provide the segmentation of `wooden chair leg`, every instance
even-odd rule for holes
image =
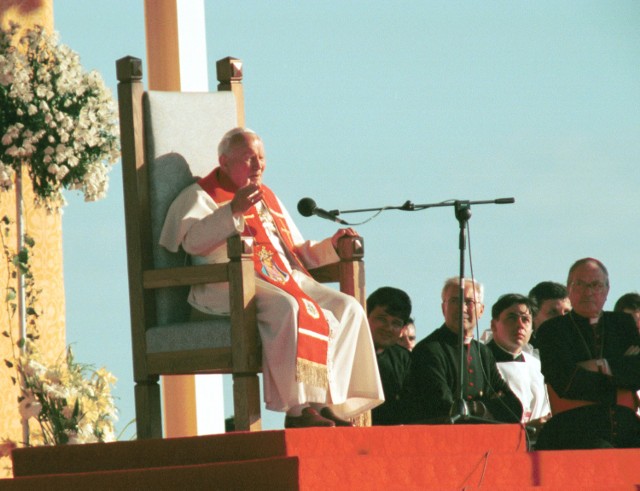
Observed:
[[[261,412],[260,389],[259,379],[257,374],[233,374],[234,410],[234,415],[235,429],[239,431],[257,431],[261,430]]]
[[[355,417],[350,419],[353,424],[358,427],[368,427],[372,426],[372,418],[371,411],[366,411],[362,413]]]
[[[162,438],[162,419],[160,389],[157,379],[153,381],[137,382],[134,388],[136,409],[136,417],[137,439]]]

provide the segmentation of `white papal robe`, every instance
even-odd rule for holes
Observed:
[[[263,372],[265,405],[269,410],[284,411],[308,403],[329,404],[339,417],[349,418],[381,404],[384,398],[371,336],[365,312],[362,307],[354,298],[314,281],[307,274],[295,269],[295,262],[289,259],[265,206],[261,211],[260,216],[271,241],[302,290],[316,301],[326,316],[330,328],[327,358],[328,390],[296,381],[297,326],[298,305],[293,297],[284,291],[257,277],[256,290],[258,326],[263,348]],[[230,203],[220,206],[195,182],[180,193],[169,209],[160,238],[160,244],[172,252],[177,252],[180,245],[191,256],[195,264],[227,262],[226,238],[244,230],[244,218],[233,218]],[[305,241],[284,206],[279,203],[291,232],[298,256],[306,267],[312,268],[339,260],[329,238],[319,242]],[[195,308],[207,313],[229,314],[228,284],[205,284],[191,287],[189,302]]]

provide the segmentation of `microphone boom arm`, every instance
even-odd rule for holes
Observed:
[[[387,206],[375,208],[356,209],[348,210],[330,210],[329,213],[336,216],[349,213],[378,212],[394,209],[404,211],[419,211],[424,209],[436,207],[453,206],[461,200],[449,200],[437,203],[423,204],[415,204],[408,200],[401,206]],[[508,198],[500,198],[492,200],[464,201],[470,205],[479,204],[509,204],[515,202],[515,198],[510,197]]]

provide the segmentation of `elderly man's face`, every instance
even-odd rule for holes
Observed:
[[[592,262],[587,262],[577,267],[572,274],[568,284],[569,297],[572,306],[576,313],[584,317],[591,318],[599,316],[606,301],[609,290],[608,278],[598,265]]]
[[[463,304],[463,325],[466,337],[473,337],[473,331],[476,324],[480,319],[484,311],[484,306],[474,294],[473,284],[470,282],[465,282]],[[445,291],[442,305],[442,309],[446,326],[455,333],[459,333],[459,312],[461,300],[459,294],[459,287],[456,285],[449,285]]]
[[[548,299],[543,302],[534,318],[534,329],[538,329],[542,323],[549,319],[559,316],[565,315],[571,311],[571,303],[569,298],[563,298],[561,299]]]
[[[244,134],[242,140],[233,144],[226,154],[219,157],[220,167],[238,189],[251,184],[261,185],[262,179],[262,175],[266,167],[266,163],[262,141],[256,135]]]
[[[515,304],[502,311],[497,319],[492,319],[491,326],[493,337],[496,343],[505,350],[513,354],[519,354],[524,346],[529,342],[532,334],[532,317],[528,307],[524,304]]]

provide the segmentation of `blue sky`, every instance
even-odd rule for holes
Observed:
[[[506,292],[527,293],[539,280],[564,281],[570,264],[579,257],[596,256],[608,266],[612,283],[607,308],[623,293],[640,290],[638,190],[640,186],[640,3],[634,0],[594,1],[438,1],[418,0],[233,1],[205,0],[210,88],[215,89],[215,60],[231,55],[243,59],[247,124],[264,137],[268,162],[265,180],[289,208],[306,238],[324,238],[336,229],[330,221],[300,217],[295,210],[300,198],[310,196],[323,208],[343,210],[441,202],[448,199],[483,200],[515,196],[515,205],[472,205],[470,250],[474,274],[485,286],[487,307]],[[70,192],[63,219],[64,266],[67,310],[67,341],[74,344],[77,360],[109,368],[119,379],[117,391],[122,426],[134,416],[121,170],[119,164],[113,170],[108,198],[91,204]],[[443,280],[458,273],[458,224],[450,206],[415,212],[388,211],[356,229],[365,237],[368,292],[386,284],[405,289],[413,299],[419,339],[442,324],[439,296]],[[145,59],[143,2],[127,0],[93,1],[55,0],[55,26],[63,42],[79,53],[86,69],[98,69],[115,94],[115,60],[129,54]],[[266,411],[264,427],[281,429],[283,416]],[[367,220],[369,213],[342,216],[353,223]],[[482,331],[490,324],[487,316],[479,322]]]

